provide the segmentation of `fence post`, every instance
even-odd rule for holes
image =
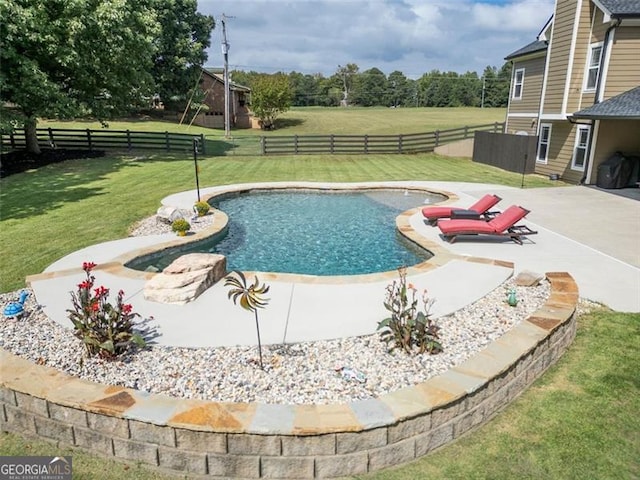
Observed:
[[[469,126],[465,126],[464,129],[464,139],[467,139],[468,137]]]
[[[330,137],[330,153],[333,154],[334,154],[335,143],[334,134],[331,134]]]
[[[53,134],[52,128],[50,127],[48,128],[49,142],[51,147],[54,148],[55,148],[55,144]]]
[[[165,131],[165,140],[166,150],[167,152],[170,151],[170,143],[169,132],[167,131]]]
[[[440,132],[441,131],[437,130],[434,132],[435,136],[435,144],[434,148],[439,146],[439,142]]]
[[[90,129],[86,129],[87,137],[88,141],[88,145],[89,151],[92,151],[92,144],[91,131]]]
[[[398,153],[403,153],[403,135],[401,134],[399,134],[398,139]]]
[[[130,150],[132,149],[131,140],[131,133],[129,129],[126,130],[127,140],[127,144],[128,150]]]
[[[10,141],[12,149],[15,149],[15,142],[14,131],[12,130],[10,134]]]
[[[261,135],[260,140],[261,154],[264,155],[266,155],[266,144],[265,137]]]
[[[294,154],[298,154],[298,134],[294,135]]]
[[[202,155],[205,155],[206,153],[205,141],[205,137],[204,134],[200,134],[200,139],[201,151]]]
[[[364,135],[364,153],[367,154],[368,154],[368,135]]]

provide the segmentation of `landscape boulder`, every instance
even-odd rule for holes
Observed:
[[[516,285],[521,286],[537,286],[545,277],[545,275],[537,273],[527,270],[523,270],[516,276],[515,281]]]
[[[183,217],[182,212],[177,208],[169,206],[161,206],[156,213],[156,221],[167,224],[172,224],[174,220],[178,219]]]
[[[185,304],[194,300],[206,290],[227,274],[226,267],[226,257],[218,254],[198,253],[182,255],[162,271],[146,282],[143,293],[145,299],[161,303],[174,304]]]

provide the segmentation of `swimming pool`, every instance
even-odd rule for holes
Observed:
[[[127,267],[139,270],[162,270],[178,256],[195,251],[217,253],[226,255],[228,270],[259,271],[306,274],[322,276],[355,275],[394,270],[402,265],[411,266],[431,258],[431,253],[415,245],[400,235],[395,228],[395,216],[411,208],[444,200],[444,195],[415,190],[374,189],[362,191],[290,190],[276,189],[272,190],[255,190],[223,195],[210,199],[210,205],[228,214],[229,222],[226,234],[191,244],[188,248],[140,257],[128,263]]]

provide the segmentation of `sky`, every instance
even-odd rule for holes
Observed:
[[[432,70],[464,72],[474,71],[481,75],[486,66],[502,67],[505,56],[534,40],[553,12],[555,0],[293,0],[198,0],[198,11],[215,16],[216,26],[212,34],[206,67],[222,67],[224,62],[222,51],[222,14],[227,15],[226,26],[230,69],[270,73],[295,71],[306,74],[322,73],[325,77],[334,74],[341,65],[356,63],[360,72],[375,67],[387,74],[398,70],[414,80]]]

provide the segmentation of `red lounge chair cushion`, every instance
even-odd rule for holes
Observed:
[[[440,206],[429,206],[423,208],[422,211],[424,217],[431,220],[434,219],[450,217],[453,210],[468,210],[460,207]],[[498,203],[501,199],[500,197],[490,194],[486,194],[467,209],[472,210],[481,215]]]
[[[490,221],[486,222],[482,220],[466,220],[462,219],[450,220],[438,220],[438,226],[444,235],[450,235],[475,233],[480,234],[501,234],[505,232],[516,223],[527,215],[530,212],[520,206],[511,206],[502,213]]]

